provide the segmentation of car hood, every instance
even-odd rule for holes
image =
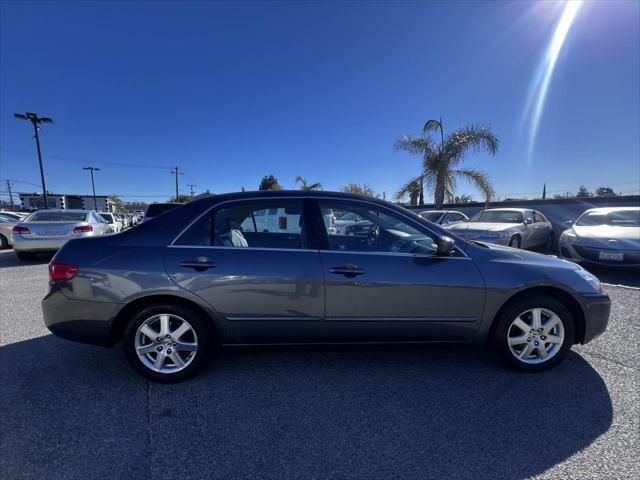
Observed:
[[[476,222],[461,222],[449,226],[445,228],[454,232],[475,231],[506,231],[515,228],[517,228],[518,224],[504,223]]]
[[[572,229],[576,235],[584,238],[605,239],[630,240],[640,241],[640,227],[632,227],[610,226],[605,225],[599,226],[581,226],[575,225]]]
[[[527,264],[528,265],[534,265],[542,267],[552,267],[558,269],[578,270],[582,268],[575,263],[562,259],[557,258],[555,255],[548,255],[525,250],[508,247],[489,243],[479,242],[473,242],[475,245],[480,244],[485,253],[491,260],[496,261]]]

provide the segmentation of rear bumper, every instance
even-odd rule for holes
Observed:
[[[53,238],[49,237],[47,238],[37,238],[39,237],[26,238],[21,235],[12,235],[12,244],[15,251],[34,252],[54,252],[60,249],[71,237]]]
[[[41,303],[45,325],[55,335],[65,339],[102,346],[113,346],[112,331],[116,316],[124,305],[114,303],[74,300],[67,298],[55,284]]]
[[[578,301],[581,303],[585,318],[585,328],[584,337],[581,342],[583,344],[590,342],[605,331],[607,327],[610,315],[611,302],[608,294],[604,293],[598,293],[596,294],[584,294],[579,296]]]

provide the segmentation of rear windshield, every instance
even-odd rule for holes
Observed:
[[[166,204],[158,203],[156,204],[152,204],[148,206],[145,216],[149,218],[157,216],[165,212],[173,209],[179,206],[179,204]]]
[[[112,224],[113,222],[113,218],[108,214],[100,214],[100,216],[107,222],[105,223]]]
[[[636,227],[640,226],[640,210],[633,210],[629,211],[614,211],[606,213],[594,211],[595,212],[586,212],[580,217],[576,223],[577,226],[598,226],[602,225]]]
[[[472,222],[503,223],[523,223],[523,217],[521,212],[517,211],[481,211],[472,217],[469,221]]]
[[[44,222],[48,221],[55,222],[80,222],[86,220],[87,212],[77,212],[55,211],[38,211],[31,215],[29,219],[30,222]]]

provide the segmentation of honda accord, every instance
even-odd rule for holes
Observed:
[[[192,201],[127,231],[115,235],[70,239],[49,263],[50,289],[42,303],[45,323],[54,334],[67,339],[108,346],[121,342],[127,359],[135,370],[152,381],[169,382],[188,379],[204,366],[213,350],[224,345],[267,344],[460,341],[489,343],[508,364],[523,371],[538,371],[557,365],[576,343],[587,343],[606,330],[611,305],[597,278],[572,262],[518,249],[461,239],[403,208],[383,201],[344,193],[281,191],[222,194]],[[327,211],[352,213],[372,224],[365,236],[347,235],[328,228],[322,213]],[[289,222],[277,222],[267,229],[257,225],[258,213],[270,209],[289,212]]]

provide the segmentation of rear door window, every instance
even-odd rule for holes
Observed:
[[[269,200],[241,202],[225,205],[215,209],[194,223],[174,244],[179,245],[204,246],[235,248],[262,248],[295,249],[305,248],[306,243],[302,233],[304,222],[304,216],[302,200],[279,199]],[[274,215],[264,213],[274,211]]]

